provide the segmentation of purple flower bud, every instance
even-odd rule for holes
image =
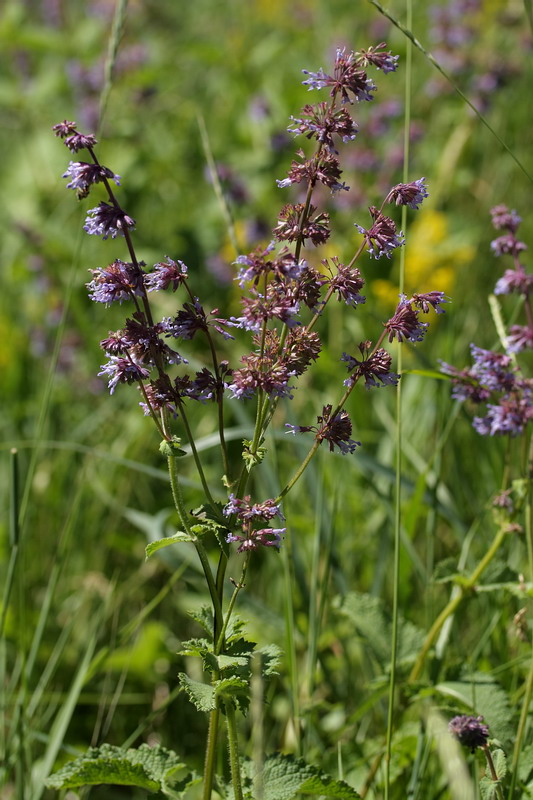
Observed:
[[[476,717],[467,715],[461,715],[455,717],[450,721],[448,726],[450,733],[456,737],[461,744],[469,748],[473,751],[478,747],[486,747],[489,735],[489,729],[487,725],[483,723],[483,716]]]

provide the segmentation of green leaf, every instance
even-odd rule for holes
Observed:
[[[533,744],[529,744],[521,751],[518,773],[519,779],[526,784],[530,781],[533,775]]]
[[[261,659],[261,675],[265,678],[273,675],[278,674],[277,669],[280,663],[283,652],[277,645],[272,644],[257,648],[256,653]]]
[[[277,754],[267,758],[263,771],[255,780],[255,785],[262,784],[263,790],[263,800],[290,800],[300,793],[338,798],[345,800],[356,800],[360,796],[348,783],[336,779],[314,766],[308,764],[304,761],[289,755]]]
[[[188,612],[189,616],[201,626],[205,630],[209,637],[209,640],[212,641],[213,635],[213,628],[214,622],[212,608],[204,605],[198,610]]]
[[[434,691],[442,695],[453,698],[457,702],[466,707],[470,713],[482,715],[486,724],[488,725],[491,739],[498,739],[507,750],[510,746],[515,733],[513,722],[513,717],[507,693],[489,674],[478,672],[464,677],[461,681],[449,681],[440,683],[434,687]]]
[[[351,620],[360,636],[364,639],[369,650],[373,652],[380,666],[385,671],[389,665],[391,656],[392,626],[390,615],[379,598],[366,594],[351,592],[342,601],[340,609]],[[424,633],[413,624],[400,618],[399,621],[398,664],[408,664],[412,662],[424,641]]]
[[[249,473],[253,467],[261,463],[266,455],[267,447],[261,446],[264,440],[262,438],[254,454],[252,451],[253,441],[244,439],[242,443],[243,445],[242,457],[248,471]]]
[[[152,542],[145,547],[146,559],[147,559],[153,555],[154,553],[163,548],[179,542],[192,542],[196,541],[196,536],[188,534],[179,530],[177,533],[169,537],[166,537]]]
[[[213,686],[200,682],[194,680],[184,673],[179,673],[178,677],[180,682],[191,701],[199,711],[210,712],[216,708],[216,701],[215,690]]]
[[[249,698],[249,686],[248,681],[237,676],[232,676],[215,682],[215,693],[217,698],[225,700],[231,700],[236,701],[238,705],[241,709],[247,707]]]
[[[152,748],[145,744],[137,748],[125,750],[115,746],[105,744],[97,748],[91,748],[81,757],[70,762],[47,780],[46,784],[48,788],[65,789],[91,785],[106,784],[136,786],[151,791],[161,791],[165,794],[169,793],[167,781],[185,766],[174,752],[159,746]]]

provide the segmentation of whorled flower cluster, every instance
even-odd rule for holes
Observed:
[[[441,371],[452,378],[452,396],[459,400],[469,400],[476,404],[484,403],[486,407],[485,415],[473,417],[473,425],[476,431],[483,435],[520,435],[533,417],[533,380],[524,376],[516,358],[516,354],[533,348],[533,316],[531,304],[531,293],[533,289],[533,274],[527,273],[519,258],[528,246],[516,237],[521,220],[517,212],[499,204],[491,210],[493,228],[504,232],[490,244],[496,256],[512,256],[513,264],[497,282],[494,291],[495,295],[517,294],[522,296],[526,315],[526,325],[511,325],[506,336],[506,354],[483,349],[471,343],[472,366],[460,370],[442,361]]]
[[[317,183],[326,186],[332,193],[350,190],[342,180],[338,146],[356,139],[358,127],[349,110],[354,103],[372,101],[377,88],[366,72],[370,66],[387,73],[395,71],[398,59],[382,44],[356,53],[338,49],[332,74],[304,71],[309,90],[329,89],[329,100],[306,106],[292,120],[289,131],[314,143],[314,151],[309,157],[299,148],[285,179],[276,181],[282,190],[296,185],[306,192],[305,202],[285,203],[278,215],[271,242],[237,258],[237,281],[243,292],[240,315],[224,319],[216,309],[206,310],[191,287],[190,271],[183,261],[168,257],[150,267],[136,257],[131,235],[136,221],[119,205],[110,182],[120,186],[120,177],[99,162],[95,154],[96,138],[79,132],[75,123],[65,120],[53,128],[73,154],[84,148],[90,155],[89,161],[71,161],[64,177],[80,199],[86,197],[96,183],[104,187],[108,197],[86,213],[85,232],[106,238],[124,237],[129,257],[92,270],[87,286],[91,300],[105,304],[130,302],[133,310],[121,329],[111,332],[100,343],[108,359],[99,374],[107,378],[111,394],[120,383],[137,383],[141,394],[141,406],[164,434],[172,417],[186,418],[186,402],[219,403],[219,420],[223,420],[222,405],[225,397],[243,399],[256,398],[261,408],[267,401],[273,413],[279,398],[292,398],[298,379],[319,357],[322,342],[314,328],[332,297],[354,309],[365,303],[364,278],[355,262],[366,252],[374,258],[388,257],[404,243],[404,235],[382,209],[388,204],[416,209],[428,195],[424,178],[391,187],[380,207],[370,206],[370,225],[354,224],[362,236],[350,261],[333,254],[314,267],[318,260],[301,256],[304,245],[318,247],[331,239],[330,215],[311,202]],[[419,318],[432,310],[441,313],[445,295],[437,291],[401,297],[395,313],[384,325],[374,345],[370,340],[360,343],[358,355],[341,355],[350,375],[344,382],[344,394],[338,404],[325,403],[315,425],[289,425],[290,432],[313,432],[316,446],[324,441],[344,454],[352,453],[360,443],[351,438],[353,425],[344,406],[355,384],[362,378],[367,388],[396,384],[400,377],[391,369],[392,357],[381,345],[384,339],[420,343],[429,325]],[[259,505],[232,495],[224,513],[241,524],[242,533],[230,534],[227,540],[239,542],[239,551],[254,549],[259,545],[278,547],[283,530],[257,526],[281,511],[271,500]],[[216,339],[230,340],[236,327],[252,334],[253,351],[243,356],[237,368],[217,356]],[[186,295],[174,316],[154,321],[150,300],[152,292],[175,291]],[[212,363],[194,372],[188,371],[181,346],[198,335],[205,338]],[[179,375],[174,368],[186,368]]]

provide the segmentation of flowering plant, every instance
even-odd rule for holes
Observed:
[[[299,149],[286,178],[277,182],[282,191],[296,184],[302,189],[301,202],[285,203],[278,216],[271,242],[237,258],[237,281],[243,292],[240,316],[220,317],[218,309],[206,310],[195,290],[195,276],[185,263],[169,256],[149,268],[138,256],[134,244],[135,220],[119,205],[112,183],[120,187],[120,178],[96,158],[96,137],[79,132],[76,123],[64,120],[53,128],[71,152],[87,151],[90,161],[71,161],[64,177],[80,199],[86,198],[96,184],[102,183],[108,197],[88,211],[84,231],[105,239],[123,237],[130,260],[115,259],[109,266],[91,270],[89,298],[105,305],[128,302],[132,310],[121,329],[111,332],[100,342],[107,359],[99,374],[107,379],[111,395],[120,384],[136,384],[144,414],[152,420],[162,440],[160,449],[168,462],[170,481],[181,530],[148,546],[147,555],[182,541],[194,543],[203,571],[212,606],[195,615],[206,636],[183,643],[182,654],[200,657],[211,684],[199,683],[186,674],[179,676],[183,688],[198,710],[210,713],[203,780],[203,799],[211,798],[214,785],[223,792],[223,775],[216,775],[218,735],[222,714],[227,727],[233,797],[250,797],[258,781],[264,788],[273,774],[295,772],[294,762],[283,756],[274,757],[256,776],[241,767],[235,711],[247,711],[253,653],[260,657],[265,678],[275,670],[278,654],[275,648],[258,648],[244,637],[243,624],[234,614],[237,598],[244,586],[251,555],[260,547],[279,550],[288,531],[273,520],[285,521],[281,506],[323,442],[347,456],[362,444],[352,438],[353,426],[346,406],[355,386],[362,378],[367,389],[399,383],[384,342],[422,342],[429,324],[421,318],[432,311],[442,313],[446,297],[439,291],[401,295],[395,312],[378,333],[339,357],[348,374],[336,400],[329,397],[310,424],[286,424],[288,434],[312,434],[314,440],[301,464],[275,498],[255,499],[251,487],[251,474],[265,457],[265,436],[281,400],[293,398],[300,376],[318,360],[322,344],[317,328],[334,298],[355,310],[365,303],[364,278],[357,264],[366,251],[373,259],[387,258],[404,243],[404,234],[384,211],[387,204],[417,209],[427,195],[425,178],[392,186],[379,207],[370,206],[368,224],[353,223],[362,237],[349,258],[334,255],[317,262],[312,250],[331,240],[330,214],[314,205],[320,183],[333,193],[349,190],[343,181],[337,147],[356,138],[358,127],[349,110],[355,103],[372,101],[377,88],[366,72],[371,67],[386,73],[395,72],[398,59],[381,44],[359,52],[337,51],[333,73],[305,71],[308,90],[328,90],[330,99],[306,106],[288,130],[315,143],[311,156]],[[101,783],[138,766],[136,783],[176,797],[196,780],[174,754],[163,748],[124,751],[106,746],[95,749],[51,778],[50,785],[63,788],[84,782]],[[204,403],[207,414],[216,416],[226,503],[219,503],[207,479],[190,420],[190,403]],[[224,430],[228,403],[252,400],[256,405],[255,427],[236,460],[228,447]],[[179,465],[184,437],[192,454],[205,497],[202,506],[190,512],[183,496]],[[321,793],[347,798],[357,796],[348,785],[298,761],[295,792],[306,791],[307,781],[320,781]],[[156,320],[151,299],[154,292],[180,292],[185,296],[175,315]],[[239,329],[251,335],[254,348],[236,365],[224,356]],[[203,336],[210,363],[191,371],[185,349],[187,341]],[[240,577],[226,602],[226,571],[232,545],[243,557]],[[213,550],[219,559],[215,570],[211,564]]]

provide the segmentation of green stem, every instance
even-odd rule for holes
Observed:
[[[204,474],[203,469],[194,440],[188,421],[183,404],[181,402],[179,407],[181,418],[187,434],[189,444],[197,469],[205,496],[209,502],[214,506],[214,502]]]
[[[225,701],[226,720],[228,735],[229,752],[231,773],[235,800],[243,800],[240,764],[238,745],[238,737],[234,706],[232,700]]]
[[[216,627],[222,626],[223,618],[222,608],[217,589],[207,554],[200,539],[194,536],[194,542],[204,573],[208,587],[213,607]],[[182,525],[186,533],[193,536],[190,526],[179,482],[175,456],[167,456],[172,493],[176,509]]]
[[[241,589],[244,588],[246,575],[251,556],[251,552],[248,552],[245,557],[240,580],[236,585],[227,610],[222,628],[218,636],[215,640],[215,654],[221,653],[224,645],[224,637],[236,603],[237,597]]]
[[[276,498],[276,502],[278,502],[285,497],[300,478],[316,453],[321,442],[318,438],[314,443],[306,457],[290,481],[286,485]]]
[[[210,800],[212,794],[215,770],[219,720],[220,716],[220,710],[217,706],[210,715],[206,749],[206,753],[204,765],[204,778],[202,800]]]
[[[504,800],[503,793],[500,780],[497,774],[489,747],[485,745],[482,749],[484,751],[491,776],[493,782],[494,782],[497,795],[498,795],[498,800]]]
[[[418,679],[422,671],[428,653],[434,641],[446,620],[453,614],[462,601],[467,592],[474,588],[481,575],[493,559],[501,545],[506,535],[506,523],[497,532],[490,547],[476,568],[471,574],[469,578],[460,585],[460,593],[450,599],[448,603],[436,619],[428,633],[408,679],[409,682],[413,682]]]

